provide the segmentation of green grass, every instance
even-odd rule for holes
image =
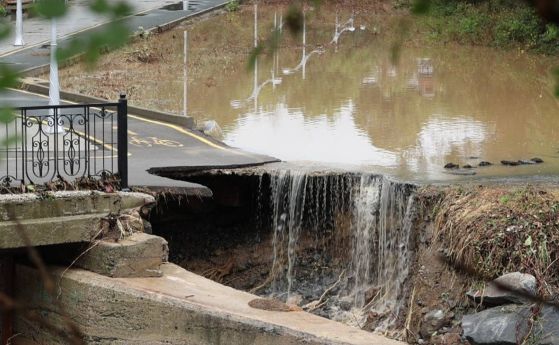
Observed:
[[[542,53],[553,54],[559,52],[559,28],[553,24],[547,24],[536,14],[534,9],[518,1],[500,0],[433,0],[429,12],[425,15],[420,17],[419,22],[426,30],[429,38],[440,43],[454,42],[466,44],[492,46],[504,48],[516,48],[534,50]]]
[[[226,11],[230,12],[234,12],[240,9],[240,4],[238,0],[232,0],[228,2],[225,7]]]

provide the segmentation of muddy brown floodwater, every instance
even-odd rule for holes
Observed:
[[[476,178],[471,176],[455,175],[443,166],[448,162],[475,167],[458,171],[462,174],[476,173],[477,177],[553,175],[559,171],[559,106],[552,93],[553,83],[549,69],[558,64],[556,59],[526,54],[521,51],[500,51],[488,48],[451,46],[437,47],[414,45],[403,49],[399,63],[391,64],[389,45],[395,20],[361,12],[355,16],[355,30],[342,32],[337,46],[331,43],[335,31],[335,10],[325,5],[318,11],[310,10],[307,15],[306,46],[303,50],[303,37],[286,37],[274,56],[261,57],[253,70],[247,70],[248,57],[253,44],[253,7],[246,5],[239,12],[229,13],[190,23],[147,39],[139,39],[126,49],[105,55],[96,71],[89,71],[80,65],[71,66],[60,73],[63,88],[110,98],[118,91],[126,89],[133,104],[180,113],[183,100],[182,57],[182,32],[186,27],[190,33],[188,110],[197,121],[215,120],[223,130],[225,143],[247,150],[270,155],[288,161],[305,161],[356,166],[410,180],[431,181]],[[258,27],[261,41],[267,37],[282,8],[271,6],[260,6]],[[504,167],[499,161],[528,160],[535,157],[542,158],[545,163]],[[351,9],[338,10],[340,24],[350,18]],[[478,167],[481,161],[492,162],[492,166]]]

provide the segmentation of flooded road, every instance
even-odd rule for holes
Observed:
[[[556,175],[559,170],[559,106],[553,94],[553,82],[549,71],[558,61],[517,51],[505,52],[487,48],[449,46],[442,48],[403,48],[398,64],[391,64],[389,42],[377,33],[379,29],[373,18],[356,15],[353,27],[338,35],[338,45],[331,43],[335,35],[335,15],[325,7],[317,14],[308,14],[305,36],[288,37],[274,56],[261,56],[253,70],[245,68],[253,41],[253,10],[248,5],[240,12],[215,17],[189,26],[192,38],[189,53],[191,77],[188,93],[188,113],[198,121],[215,120],[223,130],[223,139],[227,144],[249,151],[273,156],[283,160],[359,167],[366,170],[385,173],[409,180],[447,180],[472,178],[469,174],[483,176]],[[119,67],[115,73],[124,73],[136,83],[130,99],[134,103],[181,113],[182,101],[182,29],[177,29],[149,44],[171,55],[157,66],[143,71],[143,76],[129,63]],[[265,39],[273,26],[276,9],[260,6],[258,28],[260,41]],[[535,157],[543,159],[545,163],[504,167],[499,161],[528,160]],[[349,27],[350,12],[339,14],[339,32]],[[452,170],[442,168],[450,162],[463,166],[472,165],[474,169]],[[66,70],[68,88],[75,81],[76,67]],[[209,27],[220,28],[219,37],[206,31]],[[481,161],[492,162],[492,166],[478,167]]]

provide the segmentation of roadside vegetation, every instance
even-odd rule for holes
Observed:
[[[429,9],[424,16],[418,17],[418,24],[428,40],[441,43],[455,42],[461,44],[492,46],[500,48],[515,48],[534,51],[539,53],[552,54],[559,52],[559,27],[553,23],[547,23],[537,14],[535,9],[522,1],[514,0],[433,0]],[[397,3],[396,7],[411,7],[411,3],[406,1]]]
[[[559,256],[559,196],[555,187],[549,188],[544,186],[540,187],[527,185],[515,187],[506,186],[502,187],[452,188],[446,192],[434,209],[436,213],[435,222],[435,240],[443,244],[444,254],[450,263],[454,263],[467,270],[477,272],[479,278],[493,279],[503,274],[517,270],[534,275],[542,288],[540,295],[550,297],[555,295],[557,291],[553,291],[559,284],[558,260]]]

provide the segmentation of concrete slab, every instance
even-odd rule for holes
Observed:
[[[168,257],[169,251],[167,241],[161,237],[142,233],[133,233],[132,235],[118,242],[104,240],[99,242],[76,262],[76,267],[80,267],[99,274],[110,277],[126,278],[149,277],[159,277],[163,275],[160,269],[162,264],[168,262]]]
[[[131,344],[148,345],[178,344],[201,345],[257,345],[319,344],[402,345],[403,343],[354,328],[304,312],[275,312],[251,308],[247,303],[257,296],[227,287],[189,272],[173,264],[162,265],[164,276],[160,278],[109,278],[88,271],[71,269],[60,278],[63,268],[53,270],[56,281],[60,281],[61,294],[58,301],[64,308],[67,314],[80,328],[84,335],[86,344]],[[62,315],[42,288],[39,275],[35,269],[23,266],[16,266],[16,290],[19,294],[18,299],[27,301],[29,306],[36,309],[43,322],[56,326],[54,330],[41,327],[39,322],[29,320],[18,314],[15,331],[31,337],[39,343],[60,343],[59,330],[65,329]]]
[[[31,246],[37,246],[69,243],[90,242],[97,236],[101,227],[102,219],[111,213],[116,214],[128,209],[140,207],[156,202],[152,196],[139,193],[110,193],[88,192],[58,192],[42,195],[32,194],[10,195],[0,195],[0,249],[9,249],[26,247],[26,237]]]

